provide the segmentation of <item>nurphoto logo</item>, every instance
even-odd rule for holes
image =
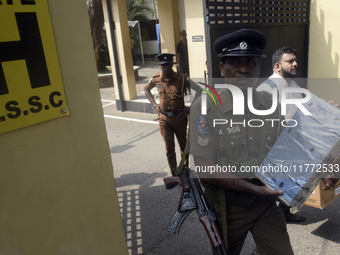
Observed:
[[[312,115],[302,104],[308,102],[311,98],[311,92],[306,89],[302,88],[297,88],[283,87],[281,91],[280,100],[281,98],[281,115],[286,115],[286,109],[288,104],[294,105],[302,111],[306,115]],[[243,93],[241,89],[234,85],[226,84],[216,84],[214,88],[221,89],[229,89],[232,95],[233,99],[233,115],[244,115],[244,97]],[[278,101],[277,88],[273,88],[273,92],[272,95],[273,99],[273,103],[271,108],[267,110],[258,110],[254,108],[253,103],[252,94],[253,96],[253,89],[249,86],[248,91],[247,101],[247,105],[250,111],[254,114],[262,116],[269,115],[275,111],[277,107]],[[201,111],[202,115],[207,115],[207,100],[206,95],[204,98],[204,93],[201,98],[201,103],[202,107]],[[287,93],[300,93],[305,94],[304,98],[291,99],[287,98]],[[199,83],[206,86],[214,92],[217,96],[222,106],[221,99],[215,89],[208,85],[203,83]],[[200,88],[209,94],[213,99],[216,106],[216,102],[211,93],[205,89]]]
[[[281,108],[281,115],[285,116],[287,111],[286,110],[288,104],[295,105],[299,109],[306,115],[311,115],[311,113],[302,105],[311,99],[311,93],[307,89],[301,88],[297,88],[283,87],[280,94]],[[244,115],[245,99],[244,95],[241,89],[234,85],[226,84],[216,84],[215,87],[217,89],[227,89],[231,92],[233,100],[233,115]],[[259,110],[254,108],[253,103],[253,88],[249,87],[247,90],[247,105],[250,112],[256,115],[260,116],[264,116],[272,114],[276,110],[278,106],[278,92],[277,88],[273,88],[272,99],[272,105],[270,109],[264,110]],[[215,99],[211,92],[206,89],[200,88],[207,93],[201,94],[201,115],[207,115],[207,94],[212,98],[216,107],[217,104]],[[242,124],[244,127],[246,124],[246,119],[242,122],[233,122],[232,120],[220,119],[213,119],[213,128],[217,125],[230,123],[229,124],[231,128],[235,124]],[[261,119],[250,119],[247,124],[251,127],[260,127],[264,125],[264,121]],[[208,85],[203,83],[199,83],[210,89],[217,97],[222,107],[222,102],[220,97],[218,93],[215,89]],[[286,97],[290,93],[300,93],[306,96],[303,98],[298,98],[292,99]],[[290,119],[290,127],[296,126],[298,124],[296,120]],[[271,122],[273,127],[275,121],[280,121],[279,119],[264,119]],[[286,127],[285,120],[282,119],[281,124]],[[253,124],[260,123],[256,125]]]

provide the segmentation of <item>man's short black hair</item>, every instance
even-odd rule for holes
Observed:
[[[278,49],[274,52],[274,53],[272,57],[272,66],[274,69],[275,64],[279,62],[281,59],[283,55],[284,54],[288,54],[293,53],[296,57],[296,50],[292,48],[288,47],[282,47]]]

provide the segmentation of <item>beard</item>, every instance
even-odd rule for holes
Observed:
[[[294,78],[298,75],[296,74],[294,74],[290,71],[285,70],[287,69],[281,68],[283,77],[286,78]],[[296,69],[297,71],[297,68]]]

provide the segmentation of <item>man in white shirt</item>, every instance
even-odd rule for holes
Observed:
[[[283,87],[287,87],[298,88],[298,84],[292,79],[297,76],[298,69],[298,65],[297,61],[296,52],[293,48],[287,47],[282,47],[275,51],[272,58],[273,74],[257,88],[257,91],[266,91],[272,93],[273,87],[277,87],[278,91],[278,102],[281,103],[280,101],[282,89]],[[294,214],[290,213],[290,207],[280,203],[280,207],[283,211],[287,222],[301,222],[306,221],[304,217]],[[296,105],[288,104],[285,117],[287,121],[292,117],[297,109]],[[287,99],[293,99],[302,98],[301,93],[287,93]]]
[[[273,55],[272,60],[273,70],[273,74],[257,88],[257,91],[266,91],[271,93],[274,86],[278,88],[278,101],[280,104],[281,92],[282,88],[285,87],[299,88],[298,84],[292,79],[297,76],[298,69],[298,65],[297,61],[296,52],[293,48],[283,47],[276,50]],[[296,105],[288,104],[286,111],[286,119],[290,119],[294,114],[297,109]],[[287,93],[287,99],[297,99],[302,97],[300,93]]]

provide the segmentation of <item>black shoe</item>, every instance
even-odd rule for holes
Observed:
[[[284,215],[287,222],[303,222],[305,221],[305,217],[294,214],[293,214],[289,211],[284,211]]]

